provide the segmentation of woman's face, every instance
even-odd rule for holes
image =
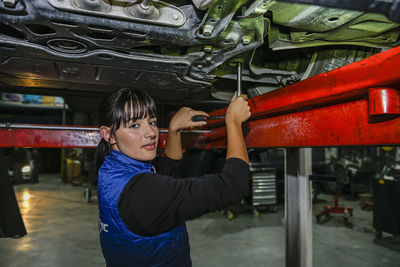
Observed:
[[[119,151],[128,156],[137,160],[144,161],[148,161],[153,160],[156,156],[159,134],[156,117],[150,119],[148,115],[147,117],[134,121],[130,121],[125,126],[122,122],[119,129],[115,132],[115,136],[112,148]]]

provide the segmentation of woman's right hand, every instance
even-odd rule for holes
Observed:
[[[248,119],[251,115],[250,108],[247,101],[247,96],[245,95],[237,96],[237,92],[235,92],[227,109],[226,114],[226,119],[225,117],[226,124],[234,123],[241,124]]]

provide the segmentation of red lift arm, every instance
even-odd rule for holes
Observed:
[[[400,143],[400,47],[396,47],[363,60],[326,73],[321,74],[300,82],[254,98],[249,100],[252,113],[250,120],[244,124],[246,143],[248,147],[299,147],[324,146],[392,145]],[[95,127],[77,127],[60,130],[27,128],[20,125],[3,125],[0,129],[0,146],[49,147],[95,147],[100,137]],[[226,130],[221,120],[208,125],[203,131],[186,132],[182,135],[184,147],[206,149],[226,147]],[[160,132],[160,148],[164,147],[167,136],[166,129]],[[212,115],[225,115],[226,108],[209,113]]]

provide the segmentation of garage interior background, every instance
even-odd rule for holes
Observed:
[[[26,124],[88,126],[97,125],[96,109],[104,92],[124,86],[151,88],[158,105],[161,128],[166,128],[172,113],[185,104],[221,116],[237,81],[237,66],[242,65],[243,87],[252,98],[251,106],[254,116],[246,126],[252,174],[251,195],[236,205],[189,222],[193,266],[351,266],[400,266],[400,151],[399,146],[400,112],[399,1],[347,1],[324,1],[329,8],[321,6],[292,5],[287,2],[323,5],[319,1],[237,1],[235,6],[224,0],[200,9],[198,3],[214,2],[176,0],[165,6],[173,25],[148,17],[120,19],[110,16],[108,1],[67,0],[63,1],[21,1],[0,0],[0,57],[0,104],[1,144],[0,211],[0,237],[1,266],[72,266],[104,266],[97,233],[96,178],[92,161],[94,128],[65,130],[73,138],[57,139],[54,129],[46,133],[27,128]],[[224,128],[218,120],[202,133],[185,133],[184,143],[188,148],[176,177],[185,177],[219,171],[224,161]],[[146,8],[163,10],[158,1],[141,1],[132,5],[135,10]],[[323,72],[363,59],[367,60],[327,73]],[[160,144],[161,149],[166,138],[163,132]],[[98,11],[89,4],[100,5]]]

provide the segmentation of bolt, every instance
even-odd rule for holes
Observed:
[[[199,64],[198,63],[197,68],[202,69],[203,67],[203,65]]]
[[[145,5],[142,3],[141,2],[140,6],[142,9],[147,10],[151,7],[149,5]]]
[[[204,51],[207,52],[211,52],[212,50],[212,46],[210,45],[205,45],[204,47]]]
[[[179,18],[179,16],[175,13],[173,13],[172,16],[173,20],[178,20]]]
[[[226,38],[224,40],[224,44],[226,44],[227,45],[232,43],[234,41],[232,39]]]
[[[140,7],[145,10],[148,10],[150,7],[151,6],[148,0],[142,0],[144,1],[140,3]]]
[[[211,36],[214,29],[214,26],[209,24],[208,24],[204,26],[203,33],[204,36]]]
[[[208,56],[205,58],[207,62],[211,62],[212,58],[211,56]]]
[[[242,39],[243,44],[246,45],[250,44],[251,40],[249,36],[243,36]]]
[[[4,4],[4,6],[11,8],[14,8],[17,1],[18,0],[3,0]]]

